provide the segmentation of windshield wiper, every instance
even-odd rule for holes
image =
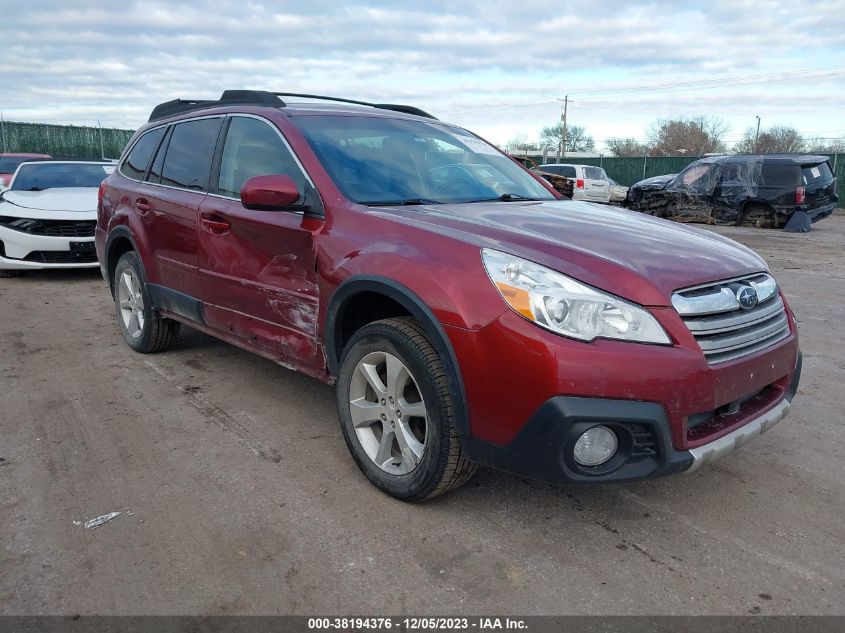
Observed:
[[[504,193],[499,196],[494,198],[488,198],[465,201],[470,203],[481,202],[508,201],[538,201],[542,199],[526,197],[520,194],[512,193]]]
[[[524,196],[520,194],[512,193],[502,193],[498,198],[499,201],[534,201],[539,200],[535,198],[531,198]]]
[[[403,206],[435,204],[442,204],[439,201],[425,198],[407,198],[409,199],[390,201],[367,201],[359,203],[368,206]]]

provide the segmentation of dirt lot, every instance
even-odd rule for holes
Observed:
[[[368,484],[358,472],[339,434],[331,388],[208,337],[185,330],[177,350],[154,356],[133,354],[120,339],[108,293],[97,271],[35,274],[0,281],[0,614],[26,614],[439,613],[443,614],[630,613],[845,613],[845,353],[845,215],[836,215],[803,235],[739,228],[718,228],[765,255],[799,317],[804,355],[804,379],[791,416],[781,425],[717,464],[690,475],[631,485],[596,488],[552,487],[484,469],[461,491],[415,507],[391,500]],[[117,510],[124,514],[92,531],[74,523]]]

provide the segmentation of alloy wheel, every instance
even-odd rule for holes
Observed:
[[[406,475],[419,465],[424,453],[428,418],[425,404],[416,381],[407,366],[398,357],[386,352],[376,351],[368,354],[359,361],[352,375],[349,394],[350,413],[356,435],[367,456],[382,470],[392,475]]]
[[[144,304],[140,281],[134,271],[128,268],[122,272],[118,285],[118,301],[121,319],[125,330],[132,339],[137,339],[142,335],[144,326]]]

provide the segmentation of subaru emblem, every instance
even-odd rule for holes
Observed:
[[[736,297],[740,307],[745,310],[753,309],[758,303],[758,296],[755,288],[751,286],[743,286],[736,291]]]

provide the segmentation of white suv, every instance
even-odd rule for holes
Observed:
[[[573,181],[573,199],[602,203],[609,203],[611,195],[609,180],[603,168],[589,165],[569,164],[546,164],[534,168],[533,171],[542,172],[563,176]]]

